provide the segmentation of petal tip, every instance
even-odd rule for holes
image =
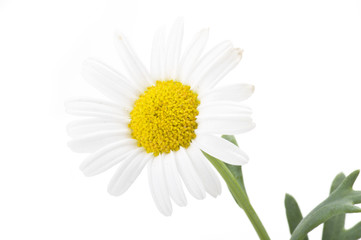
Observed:
[[[84,176],[87,177],[91,177],[95,175],[96,175],[96,174],[89,172],[88,172],[85,170],[81,170]]]
[[[176,204],[180,207],[186,207],[187,205],[187,201],[178,203]]]
[[[122,194],[118,193],[109,185],[107,189],[108,194],[112,196],[116,197]]]
[[[161,213],[166,217],[170,217],[172,214],[172,210],[168,211],[162,211]]]
[[[89,171],[88,166],[86,163],[87,162],[83,162],[79,167],[79,170],[82,172],[85,177],[90,177],[95,175],[93,172]]]
[[[119,39],[117,40],[121,40],[125,37],[122,36],[124,36],[122,32],[119,30],[115,30],[114,33],[114,38]]]
[[[253,94],[255,90],[255,86],[254,85],[250,85],[251,93],[252,94]]]
[[[68,141],[67,144],[68,148],[69,148],[74,152],[78,152],[76,148],[75,146],[74,148],[74,144],[73,141]]]
[[[179,23],[183,24],[184,22],[184,17],[182,16],[180,16],[176,18],[175,23]]]

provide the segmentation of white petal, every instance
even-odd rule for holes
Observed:
[[[89,152],[93,152],[107,145],[121,140],[126,138],[130,138],[130,134],[129,130],[120,130],[118,131],[105,131],[92,134],[85,135],[81,137],[77,138],[74,139],[68,142],[68,146],[75,152],[84,153]]]
[[[135,153],[130,155],[121,165],[117,170],[110,182],[108,186],[108,193],[114,196],[118,196],[124,193],[131,185],[139,175],[148,161],[152,158],[150,155],[145,153],[142,149],[138,148],[138,149]]]
[[[200,103],[202,104],[198,107],[199,113],[199,117],[208,116],[230,115],[241,115],[249,117],[252,113],[252,111],[249,107],[238,104],[231,102],[213,102],[206,104]]]
[[[204,29],[195,35],[195,36],[188,47],[183,55],[179,65],[178,77],[176,78],[178,79],[185,84],[189,84],[188,77],[191,72],[194,68],[196,63],[201,55],[208,39],[209,31],[208,29]]]
[[[206,191],[212,196],[215,197],[221,194],[221,184],[219,179],[217,175],[206,158],[202,153],[198,147],[193,144],[190,144],[192,145],[188,148],[186,150],[191,160],[196,171],[200,177],[204,186]]]
[[[171,197],[177,205],[181,206],[185,206],[187,204],[187,200],[183,189],[182,183],[179,177],[175,160],[175,157],[173,152],[170,153],[165,155],[164,154],[163,164],[165,176],[169,192],[169,193]]]
[[[200,134],[202,135],[197,135],[196,142],[200,149],[212,156],[219,159],[224,162],[234,165],[242,165],[248,162],[248,156],[244,152],[240,150],[240,148],[226,140],[222,138],[211,135],[204,135]]]
[[[201,90],[213,88],[221,79],[235,67],[237,66],[240,61],[242,57],[242,50],[234,48],[230,50],[226,54],[213,64],[209,66],[209,68],[204,74],[199,81],[199,89]]]
[[[210,67],[216,62],[220,60],[231,48],[232,50],[232,44],[230,41],[226,41],[219,44],[212,49],[206,54],[202,57],[196,65],[191,74],[188,76],[190,85],[191,85],[192,89],[197,89],[199,84],[200,79],[201,79],[206,72],[209,71]]]
[[[164,174],[163,164],[162,163],[163,159],[162,155],[157,157],[153,158],[150,162],[148,166],[148,175],[151,192],[154,201],[159,211],[166,216],[170,216],[172,212],[172,207],[168,191]]]
[[[89,59],[83,62],[83,70],[82,72],[85,79],[92,85],[108,97],[123,106],[131,107],[133,103],[136,99],[139,93],[133,85],[123,76],[119,73],[99,61],[93,59]]]
[[[165,70],[167,79],[171,79],[175,80],[175,79],[177,75],[177,69],[180,55],[182,42],[183,34],[183,28],[184,24],[182,18],[178,18],[173,25],[167,40],[166,57],[166,66]]]
[[[107,170],[126,158],[130,154],[137,149],[136,141],[132,139],[127,139],[109,145],[101,149],[94,154],[91,155],[84,160],[80,166],[80,170],[87,176],[93,176],[103,172]]]
[[[155,34],[153,41],[152,51],[151,56],[151,64],[150,71],[153,82],[157,80],[164,80],[165,78],[165,29],[163,26],[162,28],[158,30]]]
[[[89,98],[79,98],[81,99],[68,100],[65,104],[66,112],[73,115],[85,116],[94,117],[102,117],[118,119],[122,119],[127,118],[126,110],[122,107],[113,103],[101,100]]]
[[[148,72],[132,48],[124,34],[118,33],[115,37],[115,44],[122,61],[129,74],[131,78],[136,84],[138,89],[139,89],[142,93],[145,88],[149,86],[151,82],[150,80],[150,76]]]
[[[88,118],[86,119],[78,120],[70,122],[67,126],[67,131],[69,135],[69,136],[74,138],[84,136],[86,135],[104,131],[111,131],[122,130],[126,129],[129,122],[129,120],[108,119],[104,118]]]
[[[254,128],[255,125],[251,117],[252,112],[250,108],[236,104],[232,102],[214,102],[210,104],[202,104],[198,107],[199,113],[197,117],[197,121],[198,125],[197,132],[205,133],[220,134],[237,134],[246,132]]]
[[[202,96],[200,95],[201,102],[203,101],[207,102],[222,101],[230,101],[239,102],[245,100],[251,96],[253,94],[254,90],[254,86],[249,84],[233,84],[231,85],[225,86],[214,89],[206,93]]]
[[[178,151],[175,152],[176,161],[179,173],[182,178],[184,183],[191,195],[195,197],[197,199],[204,199],[205,197],[205,190],[203,185],[192,164],[185,150],[181,147]]]
[[[230,134],[228,135],[238,134],[250,131],[255,127],[255,123],[253,122],[252,118],[241,115],[220,116],[214,115],[216,116],[209,116],[202,118],[197,119],[198,124],[197,133],[201,133],[222,134]]]

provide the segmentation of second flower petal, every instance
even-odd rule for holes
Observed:
[[[239,148],[237,146],[222,138],[211,135],[201,135],[197,137],[196,142],[199,147],[203,151],[216,158],[224,162],[234,165],[243,165],[247,163],[249,159],[247,155]]]

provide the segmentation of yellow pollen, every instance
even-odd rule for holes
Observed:
[[[181,147],[187,148],[196,136],[195,131],[197,128],[196,118],[199,112],[197,108],[200,103],[197,97],[197,93],[193,92],[190,87],[174,80],[168,80],[164,81],[157,81],[155,85],[147,88],[143,94],[135,101],[133,110],[130,113],[131,120],[128,126],[131,130],[132,137],[137,140],[139,147],[144,147],[148,153],[153,153],[155,157],[161,153],[170,153],[170,151],[177,151]]]

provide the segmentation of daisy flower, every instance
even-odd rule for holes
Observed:
[[[185,206],[187,202],[183,184],[192,196],[198,199],[204,199],[207,193],[214,197],[221,193],[221,185],[217,175],[201,150],[227,163],[234,165],[242,165],[248,162],[248,156],[236,146],[219,136],[223,134],[238,134],[248,131],[254,127],[250,108],[238,104],[253,94],[254,86],[246,84],[237,84],[216,88],[215,87],[241,60],[242,50],[233,47],[230,41],[223,41],[202,56],[208,37],[208,28],[196,34],[181,56],[181,51],[183,32],[183,20],[177,18],[166,39],[164,27],[157,31],[154,38],[151,54],[150,72],[146,69],[123,34],[116,34],[115,39],[116,48],[128,73],[127,77],[99,61],[92,59],[84,61],[83,74],[86,80],[112,101],[107,101],[89,98],[74,99],[66,102],[66,111],[71,114],[85,118],[71,122],[66,129],[72,139],[68,144],[73,151],[83,153],[91,153],[79,167],[86,176],[93,176],[103,172],[118,164],[120,165],[108,185],[108,191],[111,195],[118,196],[123,194],[131,185],[147,165],[151,193],[157,207],[162,214],[169,216],[172,212],[171,198],[178,206]]]

